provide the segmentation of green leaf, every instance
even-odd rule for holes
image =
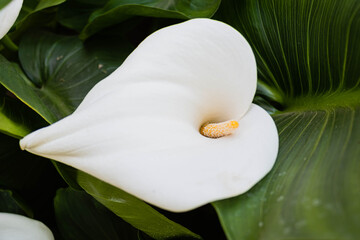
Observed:
[[[24,36],[19,49],[19,56],[21,65],[27,76],[24,75],[20,70],[13,67],[11,63],[4,58],[0,56],[0,81],[4,86],[43,117],[47,122],[52,123],[72,113],[82,100],[90,89],[98,82],[114,70],[124,59],[124,53],[130,50],[114,47],[112,50],[107,47],[105,52],[95,49],[92,52],[86,49],[82,42],[75,37],[68,37],[42,32],[33,32]],[[119,58],[109,64],[107,63],[114,58]],[[12,78],[7,78],[7,76],[12,76]]]
[[[8,212],[12,209],[20,213],[19,208],[31,218],[33,214],[37,219],[46,221],[49,219],[53,219],[52,200],[55,194],[56,189],[65,184],[59,176],[49,160],[31,154],[24,151],[21,151],[18,140],[0,133],[0,189],[10,190],[10,192],[4,193],[6,196],[2,195],[4,200],[0,200],[3,205],[3,210]],[[6,206],[10,208],[9,210],[6,210]]]
[[[228,239],[359,239],[360,202],[355,200],[360,197],[359,181],[360,131],[360,69],[357,64],[360,60],[360,47],[358,43],[360,36],[360,2],[356,0],[325,0],[321,1],[303,0],[254,0],[236,1],[224,1],[216,17],[235,27],[247,38],[256,55],[260,82],[256,102],[271,112],[278,128],[280,139],[280,148],[275,166],[265,178],[247,193],[231,199],[213,203]]]
[[[97,239],[110,240],[131,239],[138,240],[138,230],[137,230],[119,218],[114,214],[96,201],[89,195],[82,191],[76,191],[69,188],[67,189],[59,189],[54,200],[54,204],[57,222],[57,225],[63,238],[69,240],[73,239],[76,240],[99,240]]]
[[[24,0],[20,13],[15,24],[15,31],[9,34],[11,38],[16,40],[22,36],[22,34],[32,28],[36,28],[40,26],[49,25],[54,22],[56,15],[56,10],[57,9],[53,8],[66,1],[67,0]]]
[[[11,0],[0,0],[0,10],[5,7],[5,6],[11,2]]]
[[[79,32],[85,27],[92,12],[96,11],[98,9],[103,7],[109,0],[72,0],[67,2],[60,6],[58,11],[57,16],[59,23],[71,29],[73,29]]]
[[[359,183],[360,177],[358,173],[360,166],[358,159],[360,155],[360,145],[358,141],[360,134],[360,128],[357,124],[360,120],[360,107],[338,107],[328,110],[292,112],[279,114],[274,117],[280,134],[280,151],[275,167],[265,179],[249,192],[239,197],[214,203],[229,239],[336,239],[357,239],[360,235],[358,224],[360,220],[360,202],[355,200],[360,197]]]
[[[43,10],[43,9],[51,7],[56,6],[66,1],[67,0],[40,0],[34,11],[36,12],[37,11]]]
[[[8,135],[13,136],[17,138],[21,138],[31,132],[30,128],[27,127],[23,121],[22,116],[14,116],[11,111],[16,108],[13,106],[8,106],[10,105],[8,101],[8,97],[5,94],[5,90],[0,96],[0,132],[4,133]]]
[[[78,177],[78,181],[81,187],[88,193],[114,213],[136,228],[144,232],[155,239],[164,239],[176,237],[191,238],[199,239],[200,237],[178,224],[170,220],[142,201],[131,195],[113,186],[103,182],[83,172],[79,172]]]
[[[126,42],[118,38],[111,38],[110,40],[94,39],[85,46],[77,37],[70,37],[35,31],[24,36],[19,49],[19,56],[21,64],[27,76],[21,70],[0,55],[0,81],[6,88],[39,114],[49,123],[53,123],[73,112],[80,103],[90,89],[98,82],[109,74],[118,67],[132,49]],[[78,188],[73,176],[76,176],[76,171],[59,163],[55,163],[58,170],[67,182],[69,184],[75,188]]]
[[[142,16],[162,18],[171,18],[186,19],[204,17],[211,17],[217,10],[220,4],[220,0],[195,0],[190,2],[186,0],[176,0],[172,1],[168,0],[126,0],[109,0],[105,6],[93,12],[89,17],[87,24],[82,31],[79,37],[85,39],[104,28],[117,24],[133,16]]]
[[[12,192],[13,191],[0,189],[0,212],[5,212],[23,215],[30,217],[33,217],[33,213],[31,209],[15,194]]]
[[[0,132],[16,138],[21,138],[23,137],[32,131],[46,125],[45,121],[25,105],[20,101],[10,92],[4,88],[0,86]],[[10,74],[7,78],[11,78]]]

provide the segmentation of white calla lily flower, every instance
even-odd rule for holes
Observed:
[[[1,9],[0,10],[0,39],[4,37],[10,29],[15,22],[20,12],[23,2],[23,0],[11,0],[6,6]]]
[[[54,240],[54,237],[52,233],[49,228],[39,221],[20,215],[9,213],[0,213],[0,239],[7,240]]]
[[[272,118],[261,108],[251,103],[255,93],[257,77],[256,63],[252,50],[242,35],[230,26],[218,21],[207,19],[196,19],[162,29],[148,36],[116,71],[96,85],[88,94],[74,113],[50,126],[39,130],[27,136],[20,142],[21,148],[38,155],[50,158],[82,170],[100,179],[124,190],[154,205],[174,212],[190,210],[213,201],[238,195],[248,190],[269,172],[275,161],[278,149],[278,134]],[[221,124],[204,126],[207,122],[217,123],[232,120]]]

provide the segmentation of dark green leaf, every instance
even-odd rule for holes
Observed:
[[[78,181],[80,185],[84,190],[117,215],[138,229],[144,232],[155,239],[163,239],[177,237],[199,238],[200,237],[178,224],[170,220],[142,201],[131,195],[119,189],[101,181],[83,172],[79,172],[78,177]]]
[[[89,17],[87,25],[84,28],[80,35],[81,38],[85,39],[102,29],[117,24],[133,16],[142,16],[162,18],[171,18],[186,19],[204,17],[210,17],[215,13],[219,6],[221,0],[195,0],[190,2],[186,0],[177,0],[173,1],[167,0],[125,0],[111,0],[103,7],[93,12]]]
[[[21,138],[32,131],[46,125],[45,121],[29,108],[15,97],[12,93],[0,86],[0,132],[4,133],[17,138]],[[10,78],[12,76],[7,76]]]
[[[19,144],[18,140],[0,133],[0,188],[12,190],[10,191],[7,197],[11,197],[16,203],[27,215],[31,217],[33,212],[36,218],[50,224],[53,218],[52,202],[56,189],[65,184],[59,176],[49,160],[36,156],[20,150]],[[13,205],[15,204],[8,203],[3,203],[14,209],[19,209]]]
[[[0,186],[6,187],[6,188],[19,190],[26,189],[30,189],[37,185],[39,179],[44,171],[46,171],[49,166],[49,162],[43,158],[35,156],[26,152],[21,151],[19,145],[18,140],[2,134],[0,134],[0,177]]]
[[[293,0],[258,0],[232,1],[223,1],[218,18],[228,23],[240,31],[250,43],[256,55],[260,79],[281,94],[289,106],[295,97],[310,95],[319,95],[357,88],[359,84],[360,69],[357,64],[360,60],[360,46],[357,41],[360,33],[360,2],[356,0],[325,0],[321,1],[305,0],[301,1]]]
[[[5,6],[11,2],[11,0],[0,0],[0,10],[5,7]]]
[[[90,0],[71,0],[73,1],[68,1],[59,7],[58,14],[58,19],[61,24],[71,29],[73,29],[79,32],[85,27],[92,12],[96,11],[98,9],[103,7],[109,0],[96,0],[98,1]]]
[[[88,51],[81,41],[74,37],[67,37],[41,32],[34,32],[26,35],[20,45],[19,52],[19,57],[23,68],[27,77],[18,70],[13,67],[6,59],[1,58],[0,75],[0,81],[5,87],[37,112],[50,123],[52,123],[72,113],[79,104],[90,89],[99,81],[105,77],[119,65],[124,59],[124,51],[129,51],[128,49],[124,50],[122,46],[111,49],[106,46],[104,47],[105,51],[97,50],[93,48],[93,52]],[[12,78],[7,78],[7,76],[12,76]]]
[[[360,197],[359,181],[360,129],[360,69],[357,64],[360,60],[360,48],[357,42],[360,37],[360,2],[356,0],[325,0],[321,1],[303,0],[252,0],[238,1],[224,1],[217,17],[238,29],[249,41],[256,55],[260,82],[256,102],[272,112],[280,135],[280,148],[277,161],[272,171],[249,192],[238,197],[214,203],[225,231],[229,239],[356,239],[360,236],[359,226],[360,220],[360,202],[355,200]]]
[[[55,19],[56,13],[56,9],[52,8],[66,1],[67,0],[24,0],[22,8],[15,24],[15,31],[9,34],[12,39],[16,39],[20,38],[23,33],[32,28],[37,28],[37,27],[51,24]]]
[[[29,217],[33,217],[33,213],[31,209],[17,196],[11,191],[9,190],[4,190],[0,189],[0,212],[14,213],[15,214],[25,215]]]
[[[360,155],[360,129],[359,125],[360,119],[360,107],[340,107],[332,109],[319,111],[304,111],[284,113],[276,115],[275,119],[280,135],[280,151],[275,167],[266,178],[247,194],[231,199],[214,203],[229,239],[336,239],[357,239],[360,235],[358,225],[360,221],[360,202],[355,200],[360,197],[359,178],[360,163],[357,159]]]
[[[57,222],[57,225],[64,239],[69,240],[97,240],[101,239],[103,240],[138,239],[138,231],[130,225],[119,218],[114,214],[96,201],[88,194],[82,191],[76,191],[69,189],[59,189],[54,200],[54,204]]]

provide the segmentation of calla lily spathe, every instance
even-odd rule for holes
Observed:
[[[4,36],[5,36],[12,26],[16,20],[18,16],[22,6],[23,0],[11,0],[5,7],[0,10],[0,40]]]
[[[52,232],[42,223],[36,220],[34,220],[24,216],[10,213],[0,213],[0,239],[7,240],[54,240]]]
[[[20,141],[21,148],[33,153],[56,160],[82,170],[130,193],[154,205],[172,211],[186,211],[213,201],[238,195],[248,190],[269,172],[273,165],[277,155],[278,145],[278,134],[272,118],[261,108],[251,103],[256,89],[257,74],[255,58],[249,45],[241,34],[228,25],[218,21],[207,19],[196,19],[162,29],[148,36],[116,71],[96,85],[88,94],[74,113],[52,125],[32,133]],[[240,125],[233,135],[215,139],[205,137],[198,132],[204,122],[218,122],[235,119]]]

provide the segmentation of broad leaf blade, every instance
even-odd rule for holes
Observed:
[[[104,52],[91,52],[86,49],[82,42],[75,37],[68,37],[42,32],[34,32],[26,35],[20,45],[19,52],[19,56],[22,66],[26,73],[27,77],[4,58],[0,58],[1,64],[0,74],[5,75],[12,75],[12,79],[5,76],[0,78],[1,83],[10,91],[36,111],[48,122],[52,123],[72,113],[82,100],[90,89],[98,82],[114,70],[113,64],[120,65],[124,57],[123,51],[130,51],[124,49],[114,48],[112,57],[118,55],[119,59],[108,64],[108,60],[102,60]]]
[[[101,181],[83,172],[79,172],[78,177],[78,182],[83,189],[101,203],[113,212],[136,228],[144,232],[155,239],[164,239],[176,237],[191,238],[199,239],[200,237],[178,224],[170,220],[145,203],[141,200],[115,187]]]
[[[360,60],[360,46],[358,42],[360,31],[360,2],[356,0],[330,0],[318,1],[306,0],[302,1],[292,0],[257,0],[233,1],[224,1],[219,12],[218,18],[228,23],[240,31],[250,43],[256,55],[260,79],[280,92],[291,100],[298,96],[318,95],[339,90],[349,90],[359,86],[360,69],[357,64]]]
[[[223,3],[218,17],[238,29],[249,41],[255,53],[261,82],[257,102],[272,112],[280,135],[280,148],[277,161],[272,171],[248,193],[235,198],[214,203],[224,229],[229,239],[356,239],[360,237],[359,225],[360,203],[354,200],[360,196],[359,181],[359,147],[360,129],[358,123],[360,119],[360,70],[356,63],[360,61],[360,48],[357,42],[360,37],[360,2],[355,0],[342,1],[338,0],[311,1],[279,0],[247,0],[245,1],[227,1]],[[268,106],[270,102],[278,111]]]
[[[109,240],[131,239],[138,240],[138,231],[132,227],[96,201],[89,195],[82,191],[75,191],[69,188],[70,189],[59,189],[54,200],[54,204],[57,222],[57,225],[64,239],[71,240],[96,240],[100,239]]]
[[[157,0],[145,1],[139,0],[133,1],[125,0],[127,1],[110,0],[104,7],[93,12],[90,16],[87,24],[84,28],[80,35],[81,38],[87,38],[100,30],[121,22],[133,16],[142,16],[162,18],[170,18],[187,19],[199,17],[210,17],[215,13],[219,6],[221,0],[196,0],[191,2],[191,5],[188,1],[180,0],[171,1],[165,0]]]
[[[360,235],[358,225],[360,221],[360,202],[355,200],[360,197],[360,190],[359,186],[360,178],[359,174],[360,164],[357,157],[360,156],[360,145],[358,141],[360,134],[360,127],[356,123],[360,122],[360,107],[345,107],[328,110],[318,111],[293,112],[276,115],[275,119],[280,135],[280,146],[279,156],[273,170],[267,177],[248,193],[238,197],[214,203],[229,239],[307,239],[357,239]]]
[[[56,15],[56,11],[55,7],[67,0],[24,0],[22,8],[15,24],[15,30],[9,34],[12,39],[17,39],[21,37],[23,33],[32,28],[47,25],[51,23],[55,20]]]

